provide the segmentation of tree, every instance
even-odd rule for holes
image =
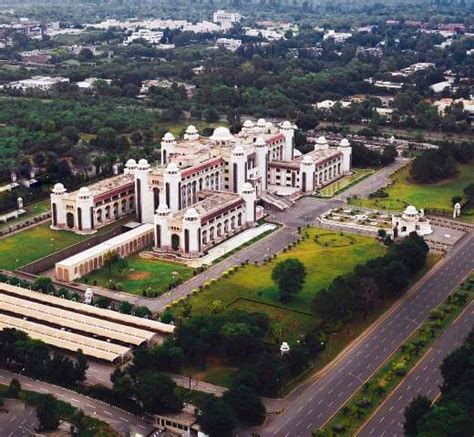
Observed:
[[[75,381],[77,382],[81,382],[85,380],[86,378],[86,372],[88,368],[89,368],[87,359],[82,350],[83,349],[78,349],[76,356],[76,361],[74,366],[75,370]]]
[[[217,398],[208,398],[202,406],[198,420],[199,423],[205,433],[212,437],[225,437],[233,435],[233,431],[236,425],[236,421],[235,416],[230,406],[222,400]]]
[[[21,385],[18,379],[14,378],[10,381],[10,382],[6,395],[13,398],[18,398],[19,395],[21,391]]]
[[[177,413],[182,410],[183,405],[181,401],[177,396],[175,392],[176,384],[169,376],[162,373],[147,371],[139,375],[135,391],[138,400],[146,411],[153,414],[173,413]]]
[[[278,287],[280,294],[280,298],[282,301],[286,301],[290,299],[292,295],[299,293],[303,287],[307,273],[304,265],[301,261],[295,258],[290,258],[280,262],[273,268],[272,275],[272,279]]]
[[[93,60],[94,59],[94,55],[92,51],[88,48],[83,48],[79,53],[77,57],[78,61],[83,62],[89,62]]]
[[[251,426],[261,425],[265,419],[266,411],[265,407],[260,398],[252,388],[242,385],[233,386],[224,394],[223,398],[231,407],[240,423]]]
[[[40,429],[43,431],[53,431],[57,429],[59,425],[60,421],[60,415],[57,401],[52,395],[48,394],[49,395],[41,395],[39,403],[36,412],[40,425]]]
[[[418,424],[421,419],[430,411],[431,407],[431,401],[424,396],[418,395],[417,397],[413,398],[407,407],[405,408],[404,413],[405,422],[404,423],[404,429],[405,435],[410,436],[416,436],[418,431]]]
[[[51,278],[43,276],[38,276],[33,284],[33,288],[39,291],[41,291],[45,293],[51,293],[55,291],[55,287],[54,286]]]

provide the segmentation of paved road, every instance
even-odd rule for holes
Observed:
[[[29,436],[33,435],[34,431],[39,424],[36,414],[36,410],[32,407],[26,406],[20,401],[12,399],[5,399],[3,406],[5,410],[0,412],[0,436],[8,437]]]
[[[34,391],[40,393],[49,393],[59,399],[69,403],[83,410],[85,414],[99,419],[109,424],[115,429],[122,434],[133,433],[148,435],[154,430],[153,426],[134,415],[107,405],[99,401],[44,382],[35,380],[24,376],[14,375],[7,371],[0,369],[0,384],[8,384],[13,377],[17,378],[24,389]]]
[[[286,409],[284,414],[270,417],[264,427],[256,430],[263,436],[310,436],[313,429],[320,427],[340,409],[350,396],[354,394],[372,374],[412,333],[427,317],[431,309],[439,305],[458,284],[474,267],[474,233],[466,235],[446,257],[444,262],[427,275],[400,301],[364,335],[318,379],[312,378],[301,385],[282,401],[281,406]]]
[[[444,358],[455,349],[461,345],[464,339],[474,325],[474,302],[471,302],[464,312],[452,323],[412,371],[392,393],[378,410],[360,430],[357,435],[363,437],[381,437],[385,436],[396,437],[404,435],[403,428],[404,417],[403,411],[412,399],[418,395],[424,395],[433,400],[440,392],[439,387],[442,383],[442,378],[439,368]]]

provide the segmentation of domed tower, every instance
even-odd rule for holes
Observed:
[[[352,148],[349,142],[346,138],[343,138],[340,143],[338,147],[338,149],[343,155],[343,157],[342,170],[344,174],[349,174],[351,169]]]
[[[172,213],[178,212],[181,208],[181,173],[179,168],[174,162],[170,162],[167,167],[164,174],[165,198],[165,202],[169,207]]]
[[[246,209],[245,218],[247,225],[251,226],[251,225],[255,224],[256,220],[256,201],[257,197],[255,188],[249,183],[245,183],[243,186],[241,195],[244,201],[245,201],[245,205]]]
[[[64,197],[66,190],[62,183],[56,183],[53,188],[50,196],[51,202],[51,212],[52,216],[51,229],[63,229],[66,225],[66,212],[64,202]]]
[[[300,188],[303,193],[310,193],[314,191],[314,182],[315,164],[313,159],[309,155],[305,155],[302,160],[300,164]]]
[[[168,163],[170,154],[176,153],[175,152],[176,141],[173,134],[169,132],[167,132],[163,137],[161,143],[161,164],[164,165]]]
[[[285,139],[285,143],[283,148],[283,152],[282,161],[292,161],[294,157],[294,152],[293,154],[294,146],[295,126],[288,121],[284,121],[280,126],[280,132],[284,135]]]
[[[183,250],[186,256],[193,257],[197,257],[201,251],[201,222],[200,217],[197,211],[193,208],[188,208],[183,218],[182,224],[184,237],[184,241],[181,242]]]
[[[268,156],[268,147],[264,138],[260,136],[257,139],[255,143],[256,162],[261,180],[261,191],[264,192],[267,190],[267,186]]]
[[[154,217],[154,224],[155,228],[154,233],[154,250],[159,251],[169,251],[171,247],[171,236],[169,230],[169,219],[171,216],[170,210],[166,204],[160,204],[158,208]]]
[[[228,128],[224,127],[217,127],[213,132],[213,133],[210,138],[210,140],[214,142],[216,145],[225,146],[231,146],[235,141],[235,139]]]
[[[253,130],[255,125],[254,126],[254,122],[250,120],[246,120],[243,124],[242,126],[242,130],[245,135],[249,135]]]
[[[316,151],[321,150],[325,150],[329,149],[329,144],[327,140],[324,136],[320,136],[316,141],[314,146],[314,150]]]
[[[233,148],[231,158],[231,169],[232,187],[232,191],[241,194],[243,186],[247,179],[247,158],[244,150],[242,146],[238,145]]]
[[[136,208],[137,220],[142,223],[153,223],[154,209],[154,203],[153,192],[150,188],[148,178],[151,170],[148,162],[146,159],[142,159],[138,162],[135,174],[135,188]]]
[[[186,130],[184,135],[184,139],[186,140],[195,141],[199,139],[199,133],[197,129],[194,125],[189,125]]]
[[[137,164],[135,160],[134,159],[130,159],[126,162],[124,174],[134,174],[137,167]]]
[[[93,197],[90,191],[87,187],[81,187],[78,192],[76,197],[77,213],[77,228],[78,232],[82,234],[86,234],[95,232],[94,227],[94,208]]]

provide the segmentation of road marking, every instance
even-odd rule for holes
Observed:
[[[312,425],[311,423],[309,424],[308,425],[306,428],[307,431]]]
[[[313,409],[311,409],[307,414],[307,416],[311,415],[313,411]]]
[[[385,418],[385,416],[384,416],[380,419],[379,423],[382,423]]]
[[[130,421],[125,418],[119,417],[120,419],[126,422],[128,422]]]
[[[113,415],[113,414],[106,410],[103,410],[105,414],[107,414],[111,416]]]

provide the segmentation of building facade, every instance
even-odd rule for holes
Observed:
[[[210,137],[202,137],[194,126],[188,126],[182,139],[178,141],[170,132],[164,135],[161,144],[161,164],[152,168],[145,158],[137,161],[129,159],[122,174],[68,194],[61,184],[55,185],[51,198],[53,215],[52,229],[67,229],[82,233],[93,232],[99,227],[133,210],[139,223],[154,224],[154,248],[156,252],[190,258],[199,257],[216,244],[255,224],[261,209],[258,202],[281,209],[290,206],[293,199],[306,194],[310,194],[350,172],[352,148],[345,138],[336,146],[330,146],[323,136],[318,139],[312,151],[303,155],[293,147],[296,126],[287,121],[277,125],[260,119],[255,123],[247,119],[240,132],[234,135],[225,127],[217,127]]]

